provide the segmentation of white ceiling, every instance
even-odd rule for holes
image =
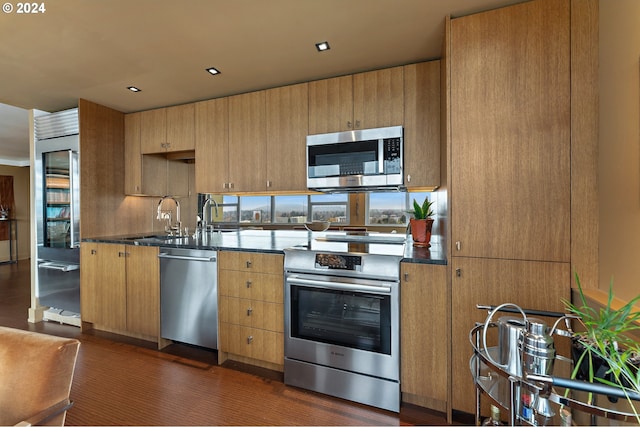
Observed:
[[[17,14],[17,2],[9,1],[15,10],[0,14],[0,104],[0,132],[0,163],[28,165],[28,108],[51,112],[76,107],[79,97],[125,112],[139,111],[397,65],[439,58],[446,14],[455,17],[516,3],[522,0],[51,0],[41,2],[47,11],[36,14]],[[316,51],[315,42],[328,41],[332,49],[321,54]],[[204,69],[213,66],[220,70],[221,75],[211,76]],[[125,88],[132,84],[143,91],[133,94]]]

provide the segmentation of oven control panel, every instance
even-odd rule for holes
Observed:
[[[315,256],[315,267],[323,269],[336,269],[341,270],[362,271],[362,257],[354,255],[343,255],[332,253],[317,253]]]

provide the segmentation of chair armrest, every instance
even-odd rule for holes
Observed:
[[[35,425],[41,425],[45,423],[52,418],[68,410],[73,406],[73,402],[68,399],[65,399],[32,416],[27,419],[15,424],[15,426],[22,427],[29,427]]]

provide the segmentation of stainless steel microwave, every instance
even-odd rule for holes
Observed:
[[[307,136],[306,142],[307,176],[307,187],[311,190],[333,192],[386,190],[399,190],[404,186],[403,175],[403,126],[389,127],[312,135]]]

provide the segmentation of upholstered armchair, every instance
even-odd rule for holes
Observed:
[[[64,425],[67,410],[72,406],[69,397],[76,360],[80,343],[76,340],[4,327],[0,327],[0,425],[56,425],[60,426]]]

